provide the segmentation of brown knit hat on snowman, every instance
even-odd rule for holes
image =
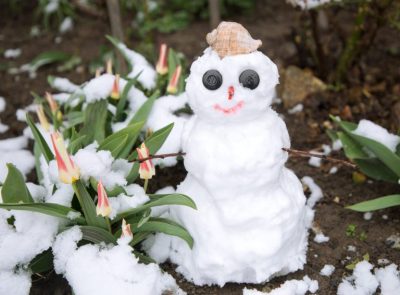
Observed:
[[[246,54],[256,51],[262,44],[261,40],[254,40],[249,33],[241,24],[234,22],[221,22],[216,29],[215,28],[212,32],[207,34],[206,38],[207,42],[214,51],[216,51],[220,58],[231,55]]]

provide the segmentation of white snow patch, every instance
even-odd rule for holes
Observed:
[[[313,208],[318,201],[323,197],[323,193],[321,189],[310,176],[306,176],[301,179],[304,185],[305,184],[309,188],[311,193],[309,198],[307,200],[307,206],[311,208]]]
[[[128,174],[132,165],[125,160],[121,159],[114,161],[110,151],[101,150],[97,151],[97,143],[89,145],[84,148],[79,150],[73,157],[76,164],[80,169],[81,177],[82,179],[87,180],[92,177],[98,181],[101,180],[107,189],[112,189],[116,186],[121,186],[126,185],[126,177]]]
[[[396,147],[400,142],[400,137],[396,135],[390,133],[384,128],[376,124],[371,121],[365,119],[360,121],[357,128],[353,132],[353,133],[376,141],[384,145],[389,149],[394,152],[396,151]]]
[[[375,275],[377,279],[380,284],[381,294],[384,295],[395,295],[399,294],[400,290],[400,273],[397,269],[397,265],[393,264],[391,264],[383,268],[382,268],[375,270]]]
[[[331,2],[339,2],[342,0],[286,0],[287,2],[296,7],[297,6],[304,10],[308,10],[316,8],[323,5],[327,4]]]
[[[298,104],[292,108],[288,110],[288,114],[294,114],[302,112],[304,108],[303,104]]]
[[[158,152],[159,154],[168,153],[178,153],[182,148],[182,135],[185,124],[188,120],[188,116],[178,116],[173,113],[178,110],[184,108],[188,100],[186,93],[176,96],[171,95],[162,97],[156,100],[147,122],[146,126],[152,130],[156,131],[171,123],[174,123],[173,129]],[[176,157],[170,157],[163,159],[157,159],[153,160],[154,164],[161,164],[167,166],[171,166],[176,165],[177,162]]]
[[[357,263],[352,275],[343,279],[339,285],[337,295],[347,295],[351,294],[360,295],[366,295],[375,294],[376,289],[379,287],[382,295],[395,295],[399,294],[400,288],[400,273],[397,269],[398,265],[392,264],[385,267],[375,269],[372,274],[373,265],[366,261]]]
[[[66,17],[62,22],[59,27],[59,31],[62,35],[63,34],[67,32],[72,30],[74,25],[71,17]]]
[[[6,104],[5,98],[0,96],[0,112],[3,112],[5,110]]]
[[[47,14],[51,14],[58,10],[60,2],[60,0],[50,0],[46,6],[45,5],[44,12]]]
[[[363,215],[364,220],[371,220],[373,215],[373,213],[371,212],[365,212]]]
[[[337,292],[338,295],[347,295],[351,294],[358,295],[363,295],[374,294],[379,284],[377,279],[371,272],[373,265],[366,261],[363,261],[356,264],[355,268],[352,275],[343,279],[341,283],[339,284]]]
[[[22,51],[21,49],[17,48],[15,49],[7,49],[4,53],[4,57],[10,59],[18,58],[21,55]]]
[[[338,170],[338,167],[336,166],[335,166],[331,167],[331,169],[329,170],[329,174],[336,174]]]
[[[121,194],[116,197],[109,198],[110,205],[112,209],[112,211],[109,217],[112,219],[119,213],[139,206],[150,200],[148,196],[145,193],[142,187],[136,184],[132,184],[125,187],[127,194]]]
[[[380,258],[382,259],[378,259],[377,261],[379,265],[385,265],[390,263],[390,261],[389,260],[385,258]]]
[[[321,269],[320,273],[321,275],[329,277],[330,276],[331,276],[335,269],[335,266],[328,264],[327,264]]]
[[[16,271],[12,270],[0,270],[0,294],[24,295],[28,295],[30,293],[31,283],[31,274],[28,272],[20,269]]]
[[[340,140],[338,139],[336,140],[332,143],[332,150],[336,151],[340,150],[343,146]]]
[[[126,45],[122,43],[119,43],[118,46],[125,56],[130,60],[129,62],[132,67],[132,71],[128,75],[129,78],[134,78],[140,73],[141,73],[137,80],[147,89],[152,89],[155,87],[156,83],[157,74],[153,66],[140,54],[130,49],[128,49]]]
[[[170,290],[178,294],[184,294],[176,284],[174,280],[169,274],[163,273],[156,264],[141,264],[132,252],[132,248],[124,243],[115,246],[109,245],[93,245],[89,244],[78,248],[77,243],[81,238],[82,234],[78,227],[74,227],[59,235],[56,240],[53,247],[53,251],[55,258],[55,268],[57,273],[63,274],[77,295],[85,295],[96,294],[100,295],[117,294],[138,294],[145,295],[162,294],[163,291]]]
[[[330,238],[327,236],[326,236],[321,232],[322,233],[317,233],[314,238],[314,241],[317,243],[323,243],[328,242]]]
[[[78,91],[80,91],[80,87],[77,85],[73,83],[68,79],[67,78],[55,77],[53,81],[52,82],[52,87],[60,91],[65,92],[72,93]],[[68,97],[69,99],[69,94]]]
[[[314,293],[318,290],[319,286],[318,281],[312,280],[307,276],[303,276],[303,280],[289,280],[284,283],[279,287],[267,293],[258,291],[255,289],[251,289],[243,288],[243,295],[303,295],[307,293],[307,292]]]
[[[352,245],[348,245],[347,247],[347,251],[352,252],[356,252],[356,247]]]
[[[34,167],[35,162],[34,157],[31,152],[25,149],[27,146],[28,142],[27,138],[21,136],[19,137],[11,138],[3,140],[0,140],[0,183],[4,182],[7,175],[8,171],[6,164],[11,163],[15,165],[24,175],[28,174]]]

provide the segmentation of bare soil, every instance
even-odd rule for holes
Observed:
[[[316,206],[315,221],[330,239],[327,243],[319,244],[313,241],[314,234],[310,232],[307,264],[303,270],[260,285],[228,284],[222,288],[216,287],[198,287],[184,280],[179,274],[174,274],[174,265],[166,264],[161,266],[176,277],[179,284],[188,294],[241,294],[245,286],[266,291],[278,286],[287,279],[302,278],[305,274],[319,281],[318,294],[336,294],[337,287],[343,277],[351,273],[344,267],[368,253],[371,262],[377,265],[377,260],[383,258],[400,264],[400,250],[391,248],[386,242],[387,237],[400,232],[400,207],[375,212],[371,220],[364,220],[362,214],[345,209],[346,205],[388,194],[398,192],[398,186],[370,180],[362,184],[355,184],[352,179],[352,169],[341,166],[336,174],[328,174],[332,164],[326,162],[319,168],[308,166],[307,160],[291,157],[287,165],[300,177],[310,175],[323,190],[325,196]],[[388,54],[388,48],[400,51],[399,32],[389,28],[384,28],[379,31],[376,41],[362,61],[360,67],[353,68],[349,73],[352,78],[350,83],[343,91],[327,91],[310,96],[304,101],[305,111],[291,116],[281,105],[275,108],[284,115],[292,141],[292,147],[300,149],[313,149],[331,143],[325,133],[324,123],[330,113],[340,115],[349,120],[357,121],[362,118],[372,119],[395,132],[400,127],[395,105],[400,99],[400,59],[398,54]],[[99,54],[99,45],[108,45],[104,35],[110,32],[107,21],[86,16],[80,16],[73,31],[64,35],[60,44],[55,44],[56,32],[46,32],[35,38],[29,37],[30,27],[36,23],[31,3],[27,3],[19,15],[9,14],[0,3],[0,50],[11,48],[22,48],[22,56],[15,60],[7,60],[0,56],[0,64],[13,62],[16,66],[27,63],[44,50],[58,50],[78,54],[86,65]],[[280,66],[301,65],[301,59],[294,45],[293,33],[299,25],[301,13],[293,9],[280,0],[268,1],[257,1],[257,7],[251,15],[232,15],[231,20],[240,22],[257,38],[263,41],[262,50]],[[14,76],[0,70],[0,96],[6,97],[7,109],[0,116],[2,122],[10,126],[10,130],[0,136],[4,138],[20,135],[26,124],[16,120],[15,111],[33,102],[29,92],[34,91],[41,94],[50,89],[46,81],[47,75],[56,73],[54,66],[39,70],[37,78],[31,79],[25,74]],[[191,60],[201,54],[206,45],[204,37],[210,29],[205,21],[197,21],[182,31],[171,34],[160,34],[156,36],[157,42],[166,42],[175,49],[184,53]],[[50,274],[44,278],[35,277],[31,294],[70,294],[70,290],[65,280],[58,275]],[[177,185],[185,176],[184,165],[180,164],[174,168],[159,171],[156,180],[151,182],[151,191],[169,185]],[[79,84],[90,78],[86,67],[79,72],[69,72],[61,74]],[[325,264],[332,264],[337,268],[331,277],[325,277],[318,274]],[[356,225],[356,236],[346,236],[346,229],[349,224]],[[347,251],[349,244],[356,247],[356,252]],[[352,18],[345,15],[342,19],[352,22]],[[128,45],[134,47],[136,43],[129,40]],[[332,156],[343,157],[340,151]],[[359,238],[362,233],[366,235],[365,239]]]

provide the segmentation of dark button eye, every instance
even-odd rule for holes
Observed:
[[[203,76],[202,80],[203,84],[207,89],[211,90],[215,90],[219,88],[222,84],[223,78],[222,80],[222,76],[219,71],[215,70],[208,70]]]
[[[242,72],[239,77],[239,81],[242,85],[242,86],[253,90],[254,89],[258,86],[260,81],[259,76],[254,70],[246,70]]]

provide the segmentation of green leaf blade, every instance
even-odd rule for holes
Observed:
[[[80,212],[68,207],[57,204],[51,203],[35,203],[6,203],[0,204],[0,208],[8,210],[14,210],[27,211],[39,213],[70,220],[75,222],[79,224],[84,224],[86,220],[82,217],[78,217],[74,219],[70,218],[71,214],[80,214]]]
[[[24,177],[20,171],[12,164],[7,163],[8,173],[1,190],[2,198],[4,203],[20,203],[18,202],[27,203],[33,203],[33,199],[25,183]]]
[[[367,201],[361,202],[347,207],[345,208],[349,209],[360,212],[366,212],[378,210],[400,205],[400,194],[396,194],[394,195],[390,195],[382,197]]]
[[[29,114],[27,114],[26,119],[27,123],[31,130],[35,140],[35,142],[38,146],[41,152],[44,156],[47,162],[48,163],[55,158],[52,152],[47,143],[33,121]]]

